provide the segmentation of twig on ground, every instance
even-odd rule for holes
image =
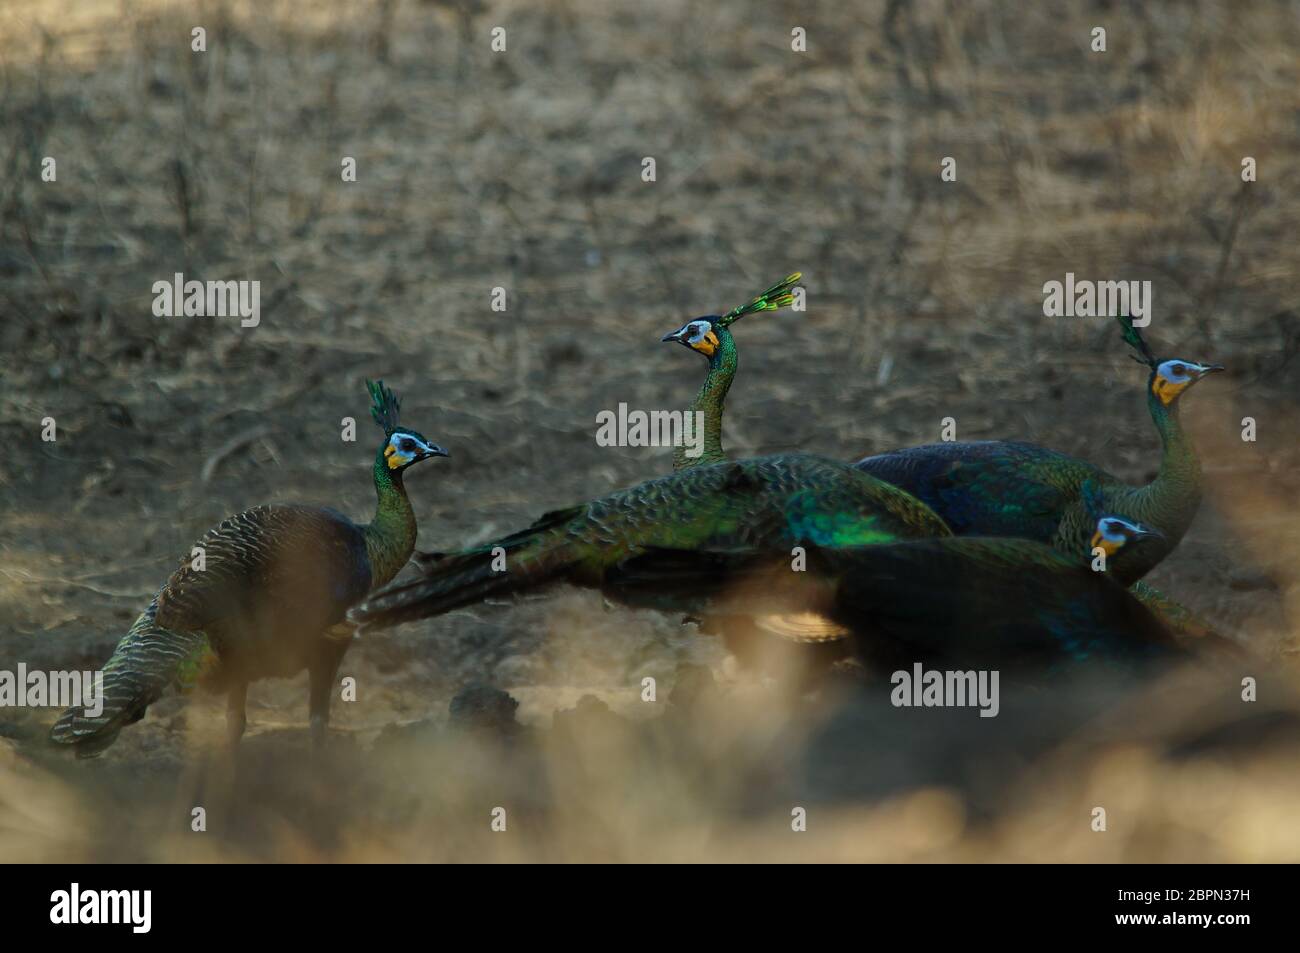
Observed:
[[[216,449],[206,460],[200,472],[200,480],[204,483],[209,482],[222,461],[232,453],[270,433],[270,426],[261,425],[240,433]]]

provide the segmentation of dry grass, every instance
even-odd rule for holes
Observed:
[[[1042,284],[1065,274],[1154,281],[1156,346],[1231,368],[1185,401],[1207,468],[1208,498],[1196,528],[1152,580],[1272,657],[1293,649],[1300,624],[1300,367],[1293,237],[1299,25],[1297,4],[1025,4],[913,2],[844,5],[591,2],[488,3],[475,15],[445,3],[4,2],[0,3],[0,492],[0,665],[94,666],[178,554],[216,519],[261,501],[306,498],[365,514],[370,447],[337,442],[339,418],[363,412],[361,378],[382,375],[403,392],[408,420],[455,454],[410,480],[426,550],[484,539],[536,514],[667,470],[667,454],[594,447],[594,414],[621,401],[644,408],[681,405],[703,372],[689,354],[655,343],[684,317],[728,306],[796,267],[807,274],[809,312],[751,317],[738,330],[743,366],[728,409],[727,442],[735,454],[803,448],[841,457],[936,439],[941,417],[955,416],[960,437],[1020,437],[1084,456],[1140,481],[1156,460],[1134,369],[1105,322],[1041,317]],[[1,714],[0,855],[6,859],[318,858],[1296,860],[1294,735],[1184,749],[1176,727],[1144,737],[1066,719],[1048,744],[1031,744],[1014,731],[968,744],[998,751],[999,786],[946,729],[899,728],[864,702],[809,704],[730,673],[721,650],[650,614],[603,613],[590,597],[567,597],[424,622],[356,648],[347,662],[369,692],[337,715],[350,744],[335,775],[314,776],[300,758],[305,710],[301,681],[255,686],[245,767],[214,836],[199,842],[172,826],[213,779],[193,764],[218,716],[209,706],[162,705],[97,766],[52,762],[37,740],[47,715]],[[717,711],[585,729],[565,749],[549,719],[590,691],[631,717],[644,673],[671,685],[682,662],[724,672]],[[173,274],[262,281],[262,325],[151,316],[151,283]],[[450,697],[478,678],[513,691],[533,732],[510,753],[441,728]],[[536,796],[515,839],[468,834],[499,793]],[[1131,702],[1157,714],[1204,708],[1190,691]],[[1091,835],[1085,819],[1095,801],[1119,805],[1110,836]],[[806,838],[788,838],[788,803],[817,803]],[[381,746],[385,725],[434,722]],[[1088,31],[1106,25],[1110,52],[1088,53]],[[1243,155],[1259,159],[1259,182],[1240,188]],[[790,26],[808,28],[809,52],[789,53]],[[488,51],[493,25],[508,27],[508,54]],[[44,415],[59,420],[57,445],[36,439]],[[190,53],[189,29],[208,28],[209,52]],[[339,182],[343,155],[358,158],[359,182]],[[487,308],[493,286],[509,289],[506,315]],[[44,155],[58,157],[58,183],[38,179]],[[945,155],[958,158],[958,183],[938,181]],[[1245,415],[1260,422],[1257,444],[1237,437]],[[643,155],[658,158],[658,182],[639,180]],[[636,755],[616,758],[603,731]]]

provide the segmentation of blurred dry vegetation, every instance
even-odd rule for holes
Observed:
[[[1300,327],[1294,241],[1300,137],[1300,3],[705,2],[424,0],[232,2],[0,0],[0,667],[95,668],[189,543],[223,516],[268,500],[320,501],[366,518],[373,430],[341,443],[340,418],[365,414],[363,377],[382,376],[403,394],[405,419],[454,453],[410,477],[424,550],[478,542],[541,513],[667,471],[668,451],[596,448],[593,421],[599,409],[681,407],[700,383],[702,362],[657,340],[688,317],[729,307],[795,268],[805,272],[809,310],[746,318],[724,437],[734,455],[801,449],[842,458],[937,439],[941,417],[955,417],[960,438],[1022,438],[1083,456],[1137,482],[1151,477],[1158,458],[1136,368],[1107,320],[1043,318],[1042,283],[1064,277],[1153,281],[1156,350],[1229,366],[1183,402],[1206,467],[1207,497],[1193,532],[1150,579],[1286,669],[1300,626]],[[98,762],[75,765],[41,743],[53,712],[0,710],[0,859],[1300,860],[1300,736],[1290,704],[1266,699],[1243,717],[1234,684],[1086,685],[1059,696],[1008,700],[1000,718],[902,712],[837,680],[812,697],[738,671],[721,648],[664,616],[603,609],[595,596],[567,593],[413,624],[355,645],[344,667],[362,686],[357,704],[335,704],[335,757],[308,761],[304,679],[254,685],[238,771],[207,760],[221,729],[217,702],[165,700]],[[153,317],[151,283],[180,271],[189,278],[261,280],[262,322]],[[188,832],[193,804],[211,808],[208,834]],[[791,805],[809,808],[809,832],[790,833]],[[489,833],[489,810],[508,807],[509,833]],[[642,677],[659,679],[659,702],[640,702]],[[1110,812],[1106,835],[1088,829],[1094,805]],[[1088,51],[1092,27],[1107,27],[1108,52]],[[488,309],[493,286],[508,288],[508,313]],[[957,183],[939,181],[941,157],[958,159]],[[341,157],[357,158],[358,182],[340,182]],[[1242,157],[1258,160],[1258,182],[1242,187]],[[507,53],[489,51],[492,27],[507,27]],[[790,52],[791,27],[807,29],[808,52]],[[57,183],[40,181],[41,157],[57,158]],[[208,52],[190,52],[192,27],[207,28]],[[641,181],[641,157],[657,157],[658,182]],[[58,443],[39,441],[44,416],[57,418]],[[1242,417],[1257,419],[1258,442],[1240,440]],[[520,701],[514,717],[492,685]]]

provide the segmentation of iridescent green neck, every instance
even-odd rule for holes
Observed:
[[[1109,570],[1117,581],[1126,586],[1139,579],[1173,550],[1189,527],[1199,507],[1201,492],[1199,461],[1179,420],[1176,400],[1173,407],[1165,406],[1148,388],[1148,407],[1162,442],[1162,456],[1157,476],[1145,486],[1133,487],[1115,481],[1104,484],[1101,506],[1106,512],[1137,520],[1160,532],[1161,538],[1143,540],[1138,544],[1126,547],[1113,558]],[[1059,524],[1053,544],[1058,550],[1086,559],[1092,559],[1092,541],[1097,513],[1081,499],[1068,510]]]
[[[686,456],[687,446],[678,445],[674,450],[674,470],[680,470],[695,466],[721,462],[727,459],[721,443],[721,425],[725,398],[736,372],[738,360],[734,340],[726,328],[714,328],[720,344],[709,360],[709,372],[702,387],[688,408],[689,413],[703,413],[703,438],[701,455],[696,457]]]
[[[1177,399],[1167,407],[1148,387],[1148,406],[1162,443],[1162,454],[1159,470],[1154,480],[1145,486],[1131,490],[1124,501],[1128,508],[1120,510],[1157,528],[1174,542],[1187,530],[1199,506],[1201,495],[1201,465],[1189,439],[1180,422]]]
[[[374,519],[363,528],[372,574],[372,588],[376,588],[392,580],[408,561],[414,549],[417,532],[417,526],[413,510],[404,488],[401,471],[391,471],[381,450],[374,464],[373,475],[378,499]]]

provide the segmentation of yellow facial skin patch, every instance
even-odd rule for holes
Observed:
[[[1094,535],[1092,539],[1091,546],[1092,552],[1100,548],[1108,559],[1117,553],[1121,547],[1121,543],[1107,540],[1099,530]]]
[[[410,463],[413,459],[411,455],[405,454],[397,450],[395,446],[390,444],[385,447],[384,454],[389,469],[393,470]]]
[[[713,330],[709,330],[699,341],[691,346],[698,351],[709,357],[713,356],[719,345],[720,341],[716,334]]]
[[[1172,382],[1161,376],[1157,375],[1152,384],[1152,390],[1155,395],[1165,406],[1169,406],[1192,382],[1191,380],[1180,382]]]

